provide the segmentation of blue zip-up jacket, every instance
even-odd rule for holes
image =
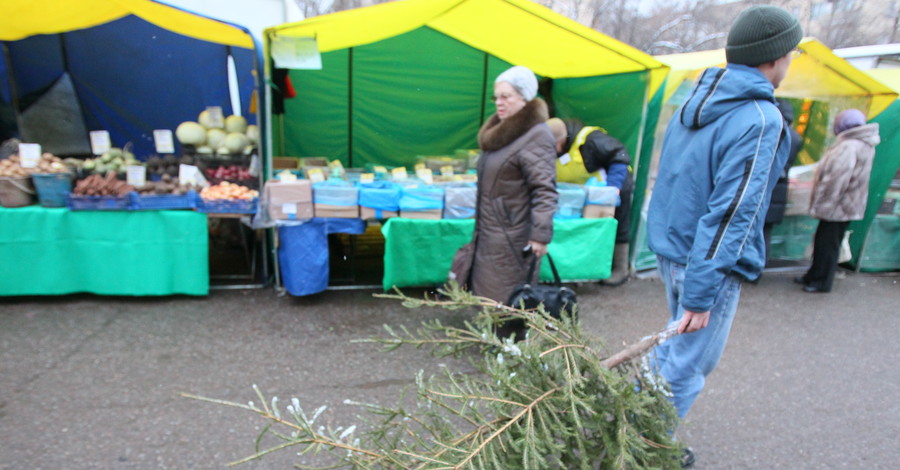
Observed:
[[[774,87],[757,68],[730,63],[724,68],[711,68],[704,71],[686,102],[675,114],[667,129],[660,158],[658,176],[653,189],[648,216],[648,247],[658,255],[686,266],[682,307],[695,312],[709,311],[726,275],[737,274],[749,280],[756,279],[764,267],[765,249],[762,228],[771,193],[788,156],[791,141],[774,98]]]

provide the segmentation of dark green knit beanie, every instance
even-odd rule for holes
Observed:
[[[803,35],[802,28],[798,20],[791,14],[778,7],[765,5],[750,7],[739,14],[729,32],[726,47],[726,58],[729,63],[757,66],[761,64],[773,61],[787,54],[798,45]]]

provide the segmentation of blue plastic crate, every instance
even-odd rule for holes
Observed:
[[[207,200],[201,198],[197,207],[197,211],[205,213],[225,213],[248,214],[256,214],[258,206],[258,197],[251,200]]]
[[[69,194],[66,199],[67,207],[71,210],[129,210],[130,198],[128,195],[119,197],[117,196],[98,196],[76,195]]]
[[[197,207],[199,196],[195,191],[191,190],[183,195],[168,194],[156,195],[141,195],[135,192],[130,193],[131,200],[129,208],[132,210],[164,210],[187,209],[193,209]]]

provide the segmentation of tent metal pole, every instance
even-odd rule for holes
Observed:
[[[479,117],[479,130],[484,123],[484,119],[486,107],[486,102],[488,73],[489,57],[485,51],[483,62],[483,75],[482,90],[481,105],[481,109]]]
[[[20,111],[20,105],[14,72],[10,52],[6,41],[2,41],[4,59],[6,63],[6,65],[11,97],[11,102],[14,112],[18,118]]]
[[[353,168],[353,54],[354,48],[350,47],[348,50],[348,167]]]

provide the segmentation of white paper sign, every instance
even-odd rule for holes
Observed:
[[[174,145],[173,134],[171,130],[167,129],[158,129],[153,131],[156,152],[162,154],[170,154],[175,152]]]
[[[252,154],[248,170],[249,174],[254,177],[259,176],[260,172],[260,160],[257,153]]]
[[[318,70],[322,69],[321,57],[318,48],[316,39],[307,37],[293,37],[275,36],[271,42],[271,54],[275,62],[276,67],[281,68],[297,69]]]
[[[210,127],[217,128],[224,128],[224,117],[222,108],[219,106],[210,106],[206,108],[207,113],[208,111],[209,117]]]
[[[427,184],[433,184],[433,174],[431,169],[427,168],[421,168],[416,171],[417,177]]]
[[[183,185],[190,184],[197,186],[205,187],[210,185],[198,167],[191,165],[179,164],[179,184]]]
[[[108,151],[111,147],[111,142],[109,132],[105,130],[101,130],[99,131],[90,131],[90,137],[92,152],[95,155],[100,155]]]
[[[297,210],[297,203],[283,203],[281,209],[283,214],[287,215],[291,219],[296,218]]]
[[[18,152],[20,160],[20,166],[23,168],[33,168],[37,167],[41,158],[41,145],[36,143],[20,143],[18,146]]]
[[[308,171],[307,175],[309,180],[313,183],[317,183],[325,181],[325,176],[321,169],[317,168],[313,168]]]
[[[126,171],[126,179],[128,184],[135,186],[142,186],[146,184],[146,167],[142,165],[128,165]]]

